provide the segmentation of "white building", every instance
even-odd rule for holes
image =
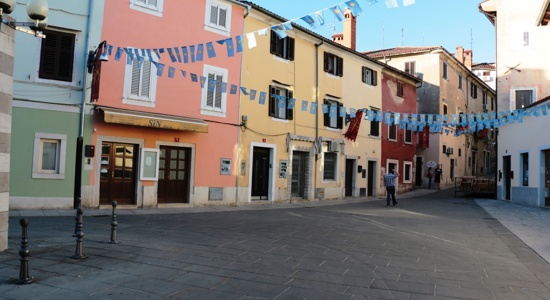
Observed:
[[[550,206],[550,136],[547,132],[550,124],[549,110],[550,80],[550,27],[548,27],[549,0],[528,0],[522,1],[488,0],[480,3],[479,8],[495,26],[497,51],[496,63],[497,89],[497,110],[514,119],[525,111],[529,114],[499,128],[498,145],[498,165],[497,198],[532,206]],[[515,114],[506,113],[516,110]]]

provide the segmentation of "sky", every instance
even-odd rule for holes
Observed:
[[[403,6],[403,0],[397,0],[399,7],[395,8],[388,8],[384,0],[378,0],[372,5],[373,0],[356,0],[363,11],[357,18],[357,51],[364,51],[377,50],[402,46],[442,46],[451,53],[455,53],[457,45],[473,51],[473,63],[490,62],[495,62],[496,51],[495,40],[495,28],[490,22],[478,9],[478,4],[483,0],[415,0],[413,5]],[[325,24],[314,31],[330,39],[333,33],[342,33],[342,23],[336,19],[330,10],[325,10],[336,5],[344,9],[346,0],[250,0],[254,3],[268,10],[305,27],[311,29],[306,23],[299,19],[320,10],[324,10],[325,20]]]

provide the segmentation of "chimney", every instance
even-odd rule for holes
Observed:
[[[343,33],[337,33],[332,35],[332,40],[338,43],[355,51],[356,49],[356,18],[349,9],[345,9],[343,13],[345,19],[343,22]]]
[[[457,48],[456,46],[456,55],[455,53],[456,58],[460,63],[464,64],[464,48],[462,46],[458,46]]]
[[[467,68],[471,70],[472,69],[472,65],[473,55],[472,50],[465,50],[464,53],[465,58],[464,60],[464,64]]]

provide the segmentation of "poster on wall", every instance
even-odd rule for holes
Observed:
[[[286,178],[287,170],[287,161],[285,160],[280,160],[279,165],[279,178]]]
[[[220,174],[223,175],[230,175],[231,165],[231,159],[226,158],[222,158],[220,162]]]

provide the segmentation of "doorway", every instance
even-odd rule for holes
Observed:
[[[307,194],[307,176],[308,172],[307,169],[309,158],[309,153],[301,151],[293,151],[292,156],[292,164],[291,187],[291,197],[296,198],[305,199]]]
[[[115,199],[119,205],[126,205],[135,204],[136,186],[136,173],[138,145],[109,142],[103,142],[102,145],[100,167],[100,205],[111,205]]]
[[[191,148],[160,146],[159,173],[157,196],[157,203],[189,203],[189,195],[191,155]]]
[[[251,194],[252,200],[269,200],[269,188],[270,170],[271,166],[270,159],[271,149],[262,147],[254,147],[253,150],[251,182]]]
[[[367,181],[367,196],[374,196],[376,192],[375,190],[376,176],[376,162],[374,161],[368,161],[367,168],[367,174],[368,172]]]
[[[504,198],[506,200],[510,200],[511,195],[511,180],[513,176],[513,171],[511,171],[511,156],[503,156],[503,170]]]
[[[355,178],[354,179],[355,169],[355,160],[353,159],[346,159],[345,180],[345,197],[352,197],[353,195],[354,184]]]
[[[423,161],[422,157],[416,157],[415,184],[415,186],[421,187],[422,186],[423,176]]]
[[[545,205],[546,207],[550,207],[550,150],[546,150],[544,153],[545,157],[544,176],[543,176],[545,184]]]

